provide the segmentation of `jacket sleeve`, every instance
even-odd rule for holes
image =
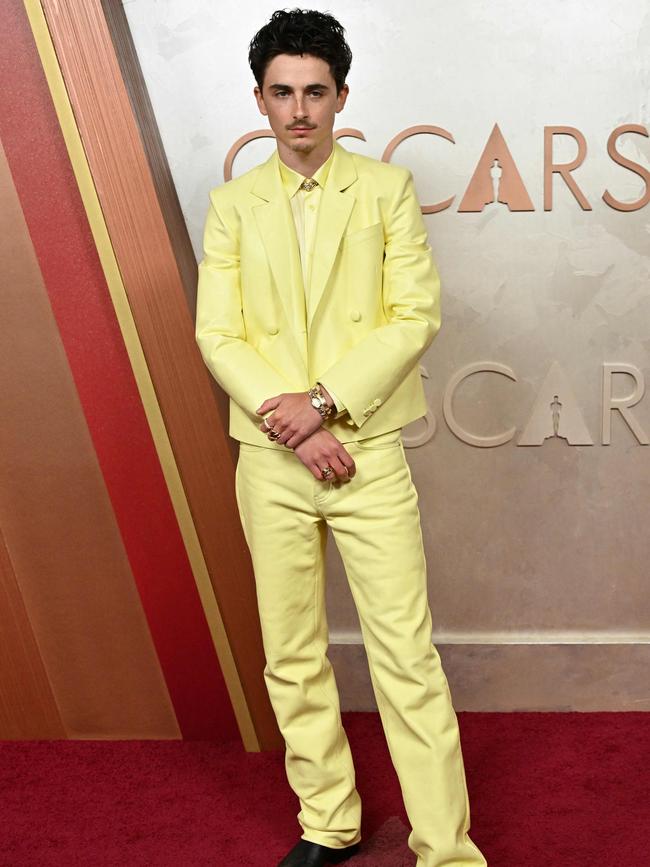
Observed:
[[[262,416],[256,414],[256,410],[267,397],[285,392],[293,392],[297,389],[247,342],[242,308],[240,274],[239,241],[237,234],[228,227],[220,215],[215,202],[215,189],[210,194],[210,206],[206,217],[203,240],[204,257],[198,267],[198,278],[195,337],[205,363],[220,386],[251,416],[261,423]]]
[[[386,217],[383,271],[382,303],[388,321],[367,334],[319,378],[339,395],[356,426],[360,429],[371,414],[366,407],[384,402],[414,366],[432,342],[441,325],[440,296],[440,281],[427,239],[427,234],[414,186],[412,172],[405,168]]]

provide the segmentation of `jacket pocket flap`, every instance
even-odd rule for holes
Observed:
[[[359,230],[344,235],[342,239],[342,244],[348,246],[372,238],[383,238],[383,224],[379,222],[363,228]]]

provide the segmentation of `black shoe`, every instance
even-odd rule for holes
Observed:
[[[331,848],[301,838],[291,851],[279,862],[278,867],[325,867],[325,865],[334,865],[346,861],[360,850],[360,841],[345,848]]]

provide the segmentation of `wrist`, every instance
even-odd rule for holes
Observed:
[[[335,408],[334,401],[327,389],[319,382],[317,383],[320,387],[321,392],[325,398],[327,402],[328,407]]]
[[[329,403],[318,381],[314,386],[309,389],[307,393],[312,405],[319,413],[322,421],[334,414],[333,402],[330,396]]]

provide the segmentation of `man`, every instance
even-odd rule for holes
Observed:
[[[420,867],[487,865],[468,833],[469,807],[457,721],[439,656],[431,641],[432,628],[418,502],[401,439],[401,427],[427,412],[418,361],[440,328],[439,281],[409,170],[348,152],[333,137],[334,116],[345,107],[351,53],[340,24],[329,14],[297,9],[276,12],[250,43],[249,59],[257,84],[254,97],[276,136],[277,148],[266,162],[211,191],[198,284],[196,338],[207,367],[230,397],[230,434],[241,442],[235,485],[240,517],[253,562],[266,662],[264,677],[286,747],[287,779],[300,801],[301,838],[280,863],[281,867],[319,867],[347,860],[360,850],[361,807],[349,745],[341,722],[338,691],[327,653],[324,558],[328,525],[340,551],[359,616],[377,703],[412,828],[408,841]]]

